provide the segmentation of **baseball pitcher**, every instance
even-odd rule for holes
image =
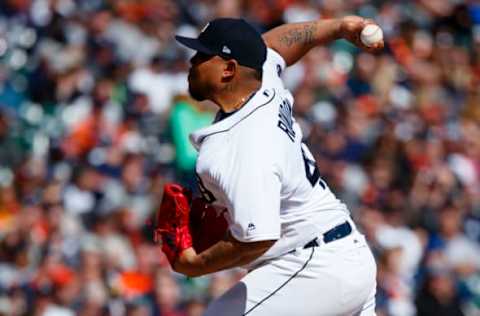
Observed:
[[[357,16],[343,18],[282,25],[262,35],[242,19],[223,18],[210,21],[197,38],[176,37],[177,41],[195,51],[188,78],[190,95],[200,101],[208,99],[218,104],[219,110],[213,124],[192,134],[191,141],[199,152],[196,170],[202,198],[192,199],[187,189],[175,184],[167,185],[161,207],[157,213],[156,236],[162,243],[162,248],[175,271],[194,277],[234,267],[245,267],[249,272],[243,279],[208,307],[205,315],[224,316],[266,316],[375,315],[376,264],[363,235],[358,232],[346,206],[336,198],[320,175],[314,159],[308,148],[302,141],[302,133],[292,114],[295,99],[284,86],[281,77],[285,68],[295,63],[313,47],[343,38],[368,51],[376,51],[383,47],[382,39],[366,47],[360,39],[361,30],[374,23]]]

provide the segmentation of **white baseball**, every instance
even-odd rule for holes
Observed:
[[[369,24],[365,26],[361,32],[360,37],[363,44],[369,47],[374,45],[377,43],[381,42],[383,39],[383,32],[379,26],[374,24]]]

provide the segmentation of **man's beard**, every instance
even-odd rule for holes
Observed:
[[[206,100],[206,97],[204,92],[200,89],[195,87],[190,83],[188,88],[190,96],[197,101],[202,101]]]
[[[203,101],[207,99],[207,98],[205,94],[205,89],[198,87],[198,85],[195,85],[191,83],[193,82],[189,82],[188,85],[188,91],[193,99],[199,101]]]

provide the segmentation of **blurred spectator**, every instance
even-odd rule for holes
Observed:
[[[186,182],[192,181],[197,154],[195,149],[189,139],[189,134],[196,130],[206,126],[213,121],[213,116],[211,112],[206,111],[205,107],[196,106],[192,100],[178,100],[174,105],[170,117],[170,123],[172,134],[172,140],[175,146],[176,153],[175,164],[180,179],[182,179]]]
[[[417,311],[419,316],[437,315],[440,316],[444,315],[453,316],[460,316],[464,315],[460,307],[460,303],[458,295],[457,296],[453,277],[446,271],[438,271],[431,273],[425,283],[424,287],[421,289],[416,301],[417,305]]]

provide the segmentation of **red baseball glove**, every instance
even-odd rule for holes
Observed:
[[[157,242],[162,239],[162,249],[172,266],[183,250],[192,247],[192,238],[189,227],[190,217],[190,207],[191,195],[190,191],[177,184],[166,184],[164,188],[164,194],[159,208],[155,217],[155,223],[154,240]]]
[[[205,199],[201,198],[195,198],[192,203],[192,208],[190,216],[190,229],[193,241],[193,247],[197,253],[199,253],[209,248],[220,240],[224,238],[228,228],[228,223],[224,216],[225,209],[220,212],[212,205],[207,203]]]

